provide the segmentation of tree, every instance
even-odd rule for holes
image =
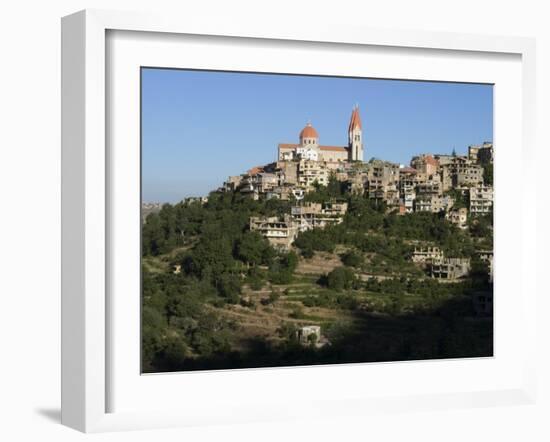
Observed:
[[[236,257],[242,261],[253,266],[261,264],[270,259],[273,253],[269,244],[266,239],[256,232],[246,232],[237,243],[236,248]]]
[[[164,234],[159,215],[155,213],[152,213],[147,216],[145,224],[143,225],[142,234],[142,247],[144,255],[158,255],[164,247]]]
[[[228,303],[235,304],[239,302],[239,298],[241,291],[241,282],[240,278],[236,275],[230,274],[223,274],[218,278],[217,285],[219,294],[224,298],[225,298]]]
[[[346,267],[337,267],[330,272],[327,276],[327,286],[332,289],[340,291],[340,290],[352,288],[356,280],[354,272],[350,269]]]
[[[344,255],[342,259],[342,263],[343,262],[345,266],[352,267],[360,267],[363,262],[363,256],[355,251],[353,250]]]
[[[483,166],[483,180],[485,185],[489,185],[492,186],[493,184],[493,165],[492,163],[488,163]]]

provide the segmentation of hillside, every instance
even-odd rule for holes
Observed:
[[[250,216],[280,216],[288,212],[293,201],[271,200],[256,201],[231,192],[211,194],[207,203],[183,203],[165,206],[157,213],[149,215],[143,227],[143,370],[147,372],[242,367],[482,356],[492,355],[492,318],[476,316],[472,303],[472,295],[493,291],[487,279],[487,270],[475,257],[480,245],[491,246],[492,230],[489,220],[477,220],[489,224],[484,236],[478,236],[478,228],[460,230],[435,213],[415,213],[399,216],[365,199],[329,187],[306,195],[306,199],[314,201],[338,198],[347,202],[349,209],[342,223],[300,233],[289,250],[276,250],[263,236],[249,230]],[[467,257],[472,260],[472,270],[466,277],[444,283],[430,278],[424,269],[410,261],[415,245],[420,243],[437,246],[450,256]],[[320,326],[320,338],[303,343],[298,337],[304,326]]]

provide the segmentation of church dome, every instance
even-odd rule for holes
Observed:
[[[309,138],[319,138],[318,132],[312,127],[310,123],[308,123],[303,129],[300,133],[300,139]]]

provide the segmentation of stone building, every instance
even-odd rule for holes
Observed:
[[[323,161],[329,163],[337,163],[351,161],[363,161],[364,152],[363,141],[362,125],[358,107],[354,107],[348,128],[348,142],[347,146],[332,146],[319,144],[319,135],[316,129],[309,122],[299,134],[299,144],[289,143],[282,143],[278,145],[278,161],[306,160],[313,161]]]

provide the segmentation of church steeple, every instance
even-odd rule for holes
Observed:
[[[363,161],[363,151],[362,132],[362,128],[361,119],[359,113],[359,108],[357,104],[353,109],[348,130],[348,139],[349,159],[353,161]]]

